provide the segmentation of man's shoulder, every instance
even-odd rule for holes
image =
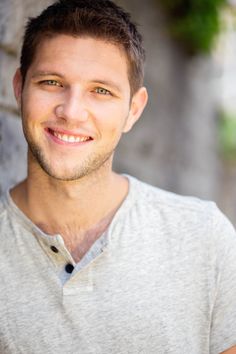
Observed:
[[[0,221],[1,219],[4,215],[6,211],[6,192],[4,193],[0,196]]]
[[[205,200],[192,196],[188,196],[177,194],[173,192],[165,190],[134,178],[129,176],[132,185],[136,192],[137,200],[150,206],[156,208],[168,209],[168,210],[172,209],[179,213],[184,211],[200,213],[205,213],[207,209],[212,212],[218,209],[213,201]]]
[[[191,235],[192,234],[199,234],[203,238],[208,237],[205,235],[211,235],[211,239],[214,239],[218,242],[224,242],[230,238],[234,244],[236,239],[234,227],[213,201],[204,200],[196,197],[179,195],[159,188],[138,180],[132,177],[131,181],[136,197],[134,196],[136,207],[139,211],[139,215],[142,216],[142,220],[145,220],[145,225],[149,224],[151,226],[160,227],[164,230],[168,230],[169,233],[173,232]]]
[[[9,212],[7,204],[7,194],[5,191],[0,197],[0,239],[4,238],[4,240],[5,240],[9,239],[4,237],[9,233],[10,225],[11,225]]]
[[[9,191],[6,191],[2,193],[0,197],[0,236],[1,236],[10,230],[12,226],[12,222],[14,219],[14,214],[12,211],[11,203],[10,200]]]

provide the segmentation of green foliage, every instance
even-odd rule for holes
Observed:
[[[189,54],[197,54],[201,53],[206,54],[210,52],[214,44],[214,40],[220,29],[220,11],[222,6],[226,4],[227,0],[155,0],[159,2],[167,14],[167,18],[169,19],[169,30],[173,38],[177,39]]]
[[[236,112],[235,115],[229,114],[222,112],[221,115],[219,130],[220,137],[221,149],[225,158],[228,159],[233,160],[231,159],[236,160]]]

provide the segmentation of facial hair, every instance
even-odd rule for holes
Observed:
[[[24,135],[27,142],[29,151],[34,163],[38,164],[45,173],[49,176],[55,179],[62,181],[75,181],[80,179],[84,177],[102,170],[102,168],[111,168],[114,152],[117,145],[120,139],[118,139],[112,147],[107,151],[99,152],[95,152],[91,154],[81,163],[80,163],[71,170],[64,171],[63,173],[56,171],[53,166],[49,161],[46,156],[43,150],[40,146],[40,144],[35,141],[27,123],[27,119],[24,118],[23,113],[23,105],[21,111],[22,118]]]

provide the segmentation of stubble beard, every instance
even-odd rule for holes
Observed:
[[[23,130],[26,141],[27,141],[31,159],[33,159],[33,163],[35,163],[49,176],[57,180],[64,181],[75,181],[92,174],[98,173],[103,169],[111,169],[113,157],[114,152],[117,144],[111,149],[102,153],[93,153],[82,162],[69,171],[59,172],[56,171],[46,157],[46,155],[43,150],[34,140],[31,133],[28,128],[28,127],[24,122],[23,126]]]
[[[97,154],[89,157],[85,160],[78,166],[74,167],[71,171],[65,172],[60,173],[55,170],[47,160],[43,153],[41,148],[31,141],[27,140],[29,149],[34,160],[41,168],[46,174],[54,179],[62,181],[75,181],[87,176],[97,173],[103,169],[111,169],[112,162],[112,158],[114,153],[114,150],[108,152],[104,154]]]

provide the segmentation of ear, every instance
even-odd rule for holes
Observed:
[[[16,100],[18,104],[19,109],[21,105],[22,87],[22,76],[20,72],[20,69],[18,68],[15,73],[14,77],[13,78],[13,85],[14,93]]]
[[[125,133],[131,130],[131,129],[136,122],[140,117],[147,103],[148,99],[148,95],[147,91],[145,87],[141,87],[133,96],[131,102],[129,114],[124,127],[123,132]]]

